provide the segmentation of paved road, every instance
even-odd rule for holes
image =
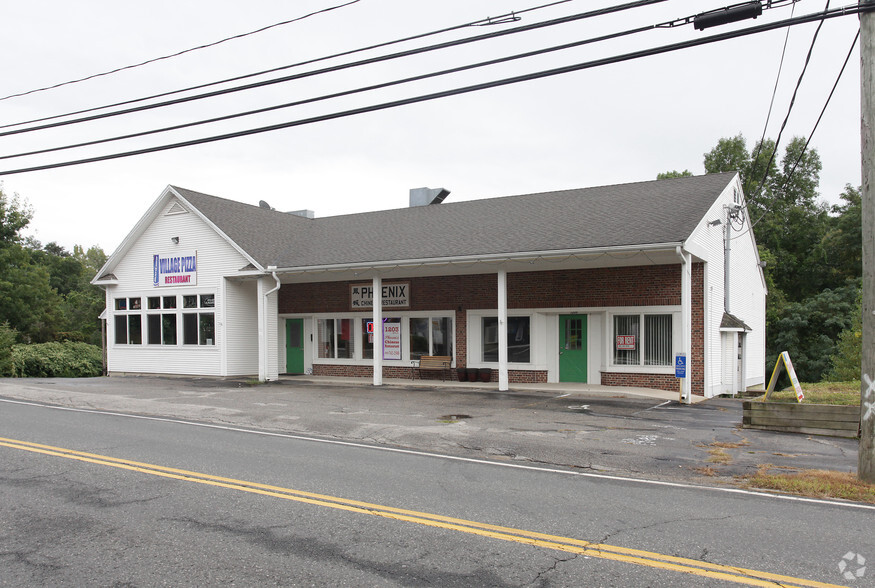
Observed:
[[[308,434],[471,457],[483,457],[517,463],[554,465],[595,472],[711,484],[736,484],[736,477],[751,474],[764,463],[792,469],[810,468],[856,471],[857,440],[741,430],[741,402],[733,399],[715,399],[689,406],[638,396],[623,397],[620,390],[606,394],[552,391],[515,391],[505,394],[483,390],[411,385],[376,388],[367,385],[315,384],[293,380],[253,387],[240,382],[205,379],[178,379],[139,377],[85,379],[0,380],[0,397],[39,401],[64,406],[92,408],[240,426],[280,432]],[[728,455],[718,463],[711,461],[718,448]]]
[[[542,468],[523,460],[486,461],[339,441],[174,421],[38,406],[34,403],[0,402],[0,486],[4,502],[0,514],[0,585],[275,585],[362,586],[694,586],[744,583],[751,585],[806,585],[796,579],[844,584],[839,564],[848,552],[875,558],[875,508],[813,502],[672,483],[623,480],[570,469]],[[853,585],[873,585],[864,573]],[[856,560],[844,569],[860,570]]]

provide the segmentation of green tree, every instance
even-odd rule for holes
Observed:
[[[681,171],[674,170],[666,172],[660,173],[657,175],[657,179],[660,180],[676,178],[689,177],[693,175],[691,171],[686,169]]]
[[[832,219],[829,230],[822,240],[821,245],[823,260],[831,272],[834,282],[856,278],[862,275],[862,202],[860,190],[855,188],[848,184],[840,197],[845,203],[831,207]]]
[[[839,334],[834,353],[830,358],[831,368],[825,378],[830,381],[851,381],[860,379],[861,375],[862,345],[862,288],[858,292],[856,307],[852,316],[852,321],[849,327],[844,330]]]
[[[0,377],[9,377],[13,375],[13,360],[12,345],[16,342],[17,336],[15,330],[11,328],[7,322],[0,323]]]
[[[769,335],[771,343],[766,365],[774,365],[781,350],[789,352],[798,376],[804,382],[820,382],[832,368],[831,358],[837,354],[837,342],[841,333],[852,327],[860,285],[856,283],[841,288],[827,289],[800,302],[792,302],[787,304]]]
[[[49,271],[35,262],[31,250],[24,246],[21,232],[28,224],[32,216],[31,209],[16,196],[9,198],[0,190],[0,322],[7,322],[26,341],[49,341],[63,320],[58,293],[51,287]]]
[[[767,365],[771,367],[780,351],[789,350],[800,377],[816,381],[829,370],[839,334],[852,322],[854,281],[861,276],[861,221],[859,192],[848,186],[842,196],[844,204],[830,208],[819,200],[818,188],[822,163],[816,150],[805,150],[805,140],[796,137],[787,143],[783,157],[778,157],[774,141],[767,139],[748,152],[744,136],[720,139],[713,149],[703,155],[707,173],[738,171],[741,175],[748,213],[746,227],[752,227],[759,248],[760,258],[766,262],[765,276],[769,294],[767,301]]]

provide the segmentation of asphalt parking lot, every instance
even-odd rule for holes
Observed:
[[[449,386],[438,382],[392,383],[376,388],[371,383],[291,378],[254,386],[243,380],[126,376],[88,379],[0,379],[0,399],[185,420],[428,451],[460,456],[493,459],[663,480],[731,484],[765,464],[792,470],[807,468],[856,471],[858,440],[741,429],[741,400],[718,397],[687,406],[658,394],[650,396],[616,390],[512,389],[504,394],[487,388]]]

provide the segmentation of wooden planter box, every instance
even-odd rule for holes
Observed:
[[[853,438],[860,435],[860,406],[851,406],[781,403],[754,401],[743,401],[743,428],[748,428]]]

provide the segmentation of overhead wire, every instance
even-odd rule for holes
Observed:
[[[229,120],[318,102],[428,79],[522,59],[632,35],[679,23],[692,24],[691,17],[684,17],[678,19],[616,32],[564,44],[531,51],[409,77],[295,101],[232,114],[112,137],[19,153],[0,156],[0,160],[29,156],[101,144],[145,136]]]
[[[797,25],[871,11],[872,7],[864,3],[764,24],[652,48],[512,77],[397,100],[290,121],[213,136],[92,157],[9,170],[0,171],[0,176],[57,168],[116,159],[247,136],[373,112],[465,94],[554,76],[699,46],[778,29],[788,25]]]
[[[219,96],[339,71],[361,66],[373,64],[495,38],[596,17],[663,2],[668,0],[636,0],[623,4],[594,10],[513,28],[440,43],[360,60],[258,82],[213,91],[186,97],[99,114],[20,129],[1,132],[0,137],[19,134],[107,118]]]
[[[805,144],[787,177],[779,190],[784,189],[801,161],[827,109],[853,53],[859,39],[860,33],[858,29],[843,63],[818,118],[809,134]],[[756,226],[770,211],[765,211],[757,220],[750,224],[749,228],[743,233],[731,238],[733,240],[741,237]]]
[[[31,90],[0,97],[0,101],[16,98],[75,84],[101,77],[111,75],[123,71],[138,68],[153,63],[166,60],[196,51],[212,47],[234,40],[257,34],[274,28],[301,21],[316,15],[329,12],[355,4],[362,0],[351,0],[346,3],[314,11],[302,16],[265,26],[258,29],[224,38],[220,40],[183,50],[170,54],[153,58],[134,64],[120,67],[107,71]]]
[[[277,72],[373,50],[442,34],[475,26],[483,26],[493,24],[501,24],[503,18],[513,15],[518,15],[536,11],[573,1],[575,0],[556,0],[556,1],[517,11],[496,17],[490,17],[444,28],[371,45],[260,71],[179,89],[90,108],[19,122],[0,125],[0,129],[7,128],[73,116],[146,101],[257,77]]]
[[[765,139],[780,81],[790,33],[791,27],[787,27],[775,82],[765,122],[763,128],[762,136],[756,147],[754,155],[752,159],[754,165],[757,161]],[[794,0],[791,10],[791,17],[795,12],[796,4]],[[746,196],[743,198],[746,200]]]
[[[793,109],[798,92],[806,72],[820,31],[825,21],[825,18],[819,22],[814,34],[801,71],[788,106],[787,112],[781,126],[769,159],[765,167],[765,171],[762,178],[757,186],[756,193],[751,195],[749,199],[755,200],[761,195],[761,191],[765,188],[765,183],[768,177],[770,168],[777,153],[781,138]],[[827,0],[823,15],[827,14],[829,11],[830,0]]]

